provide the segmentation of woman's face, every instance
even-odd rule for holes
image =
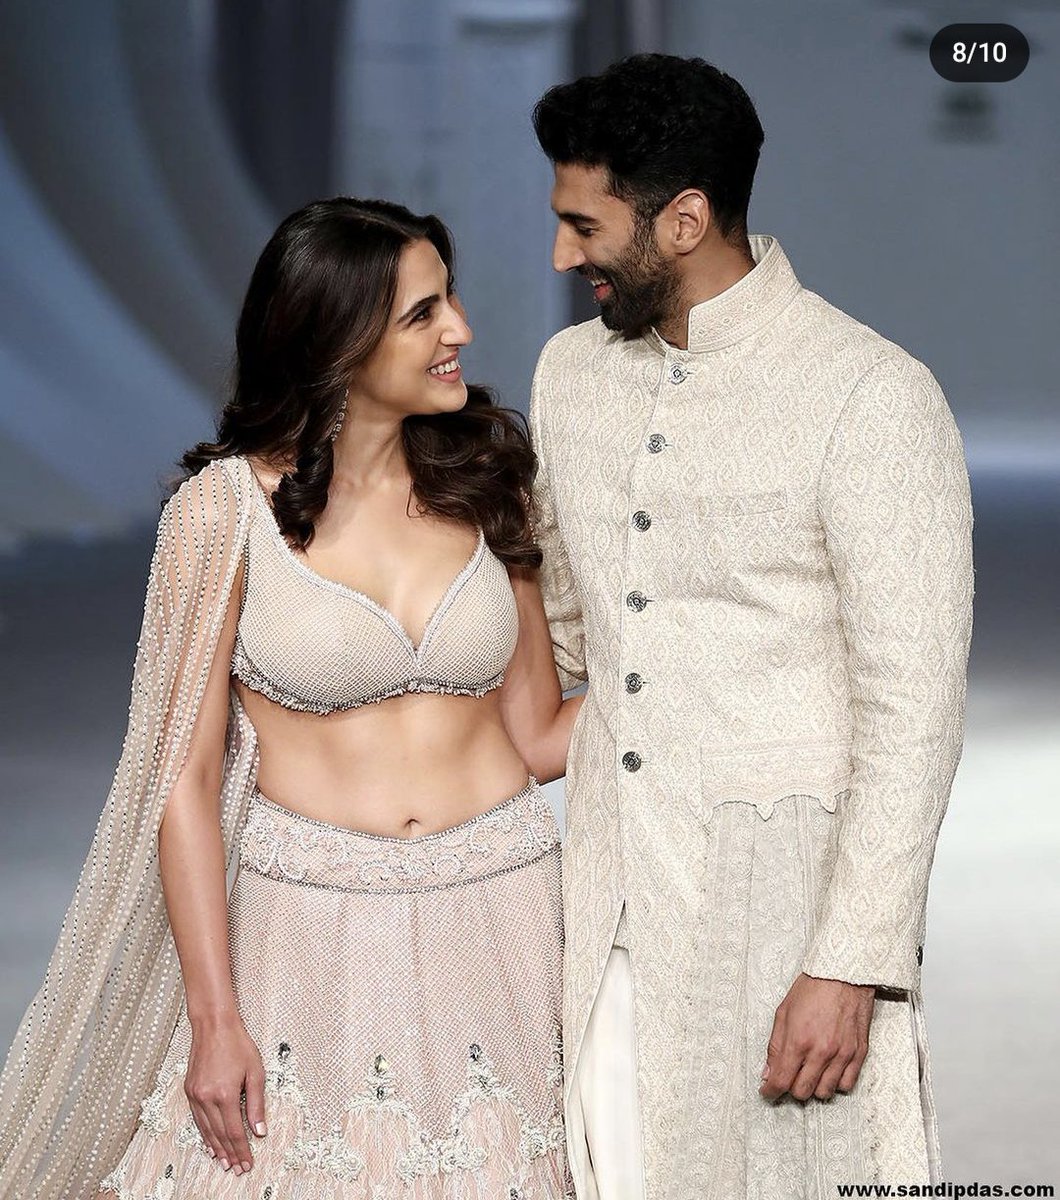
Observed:
[[[399,263],[396,293],[387,328],[378,346],[355,371],[350,390],[351,409],[360,400],[392,411],[400,418],[461,410],[468,396],[458,358],[459,349],[473,340],[460,300],[449,289],[449,273],[432,243],[425,239],[412,242],[404,248]]]

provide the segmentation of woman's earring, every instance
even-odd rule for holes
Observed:
[[[330,439],[333,443],[339,435],[343,426],[347,410],[349,395],[349,389],[347,389],[343,400],[334,426],[330,435]]]

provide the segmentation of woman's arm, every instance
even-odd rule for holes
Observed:
[[[250,1169],[253,1158],[245,1134],[240,1107],[241,1091],[246,1090],[247,1121],[260,1135],[264,1129],[264,1070],[259,1052],[242,1024],[232,983],[228,943],[226,865],[220,822],[220,793],[229,702],[229,675],[243,581],[239,568],[184,766],[168,799],[159,834],[159,862],[168,916],[181,966],[192,1033],[192,1046],[185,1086],[191,1110],[208,1147],[226,1170],[231,1166],[237,1174]]]
[[[507,670],[501,694],[501,712],[510,737],[532,774],[543,784],[564,776],[572,727],[584,698],[583,694],[563,700],[554,658],[551,637],[536,572],[512,568],[510,576],[518,607],[519,631],[517,646]]]

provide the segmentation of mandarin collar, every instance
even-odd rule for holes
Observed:
[[[752,234],[749,239],[755,266],[746,275],[720,294],[691,308],[688,315],[687,336],[688,347],[686,352],[668,344],[653,327],[646,336],[655,349],[670,356],[710,352],[725,349],[760,331],[773,322],[802,288],[778,241],[773,236]]]

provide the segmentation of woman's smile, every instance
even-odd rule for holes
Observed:
[[[459,382],[462,378],[462,373],[458,358],[458,353],[454,352],[449,356],[428,368],[426,373],[433,378],[446,383]]]

